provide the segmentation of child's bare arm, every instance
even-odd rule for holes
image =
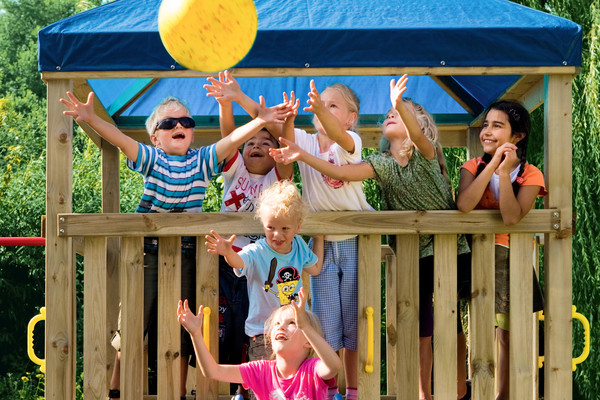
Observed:
[[[244,269],[244,261],[233,248],[233,243],[236,236],[232,235],[226,239],[213,230],[210,230],[211,235],[205,235],[206,240],[205,244],[208,248],[207,252],[222,255],[231,267],[237,269]]]
[[[341,124],[335,116],[326,108],[321,99],[320,95],[315,86],[314,80],[310,80],[310,86],[311,90],[308,95],[310,100],[306,100],[310,107],[306,107],[302,110],[313,112],[318,118],[329,138],[337,143],[344,149],[350,153],[354,153],[355,149],[355,143],[352,137]]]
[[[277,106],[273,107],[265,107],[264,99],[261,95],[260,100],[260,111],[257,117],[243,126],[237,128],[229,135],[219,140],[216,144],[217,161],[220,162],[222,161],[235,150],[237,150],[242,144],[253,136],[269,123],[279,124],[283,124],[289,113],[288,109]]]
[[[291,163],[294,161],[300,161],[304,162],[311,167],[332,178],[345,181],[360,181],[374,177],[374,172],[372,166],[365,162],[354,164],[335,165],[312,155],[307,152],[294,143],[281,137],[279,141],[287,146],[276,149],[270,149],[270,153],[276,162],[287,163]]]
[[[390,97],[392,105],[398,112],[407,129],[407,132],[409,137],[423,157],[429,160],[433,159],[435,155],[435,150],[433,145],[425,135],[419,125],[415,116],[407,107],[402,99],[402,95],[406,90],[406,85],[408,78],[405,73],[396,83],[394,78],[390,82]]]
[[[85,122],[91,127],[103,138],[120,149],[127,158],[133,161],[137,161],[138,151],[138,142],[126,135],[115,126],[99,117],[94,111],[94,92],[89,93],[86,104],[79,101],[71,92],[67,92],[68,100],[62,98],[59,100],[71,110],[63,111],[63,114],[71,116],[78,122]]]
[[[204,376],[208,378],[226,382],[240,383],[242,380],[241,373],[238,365],[222,365],[217,363],[206,346],[202,333],[203,312],[204,306],[200,305],[197,316],[190,310],[187,299],[184,301],[179,300],[177,311],[178,322],[186,329],[191,336],[198,361],[201,369]]]
[[[325,340],[309,323],[306,314],[305,305],[306,301],[302,287],[299,292],[299,302],[293,301],[297,328],[301,329],[310,344],[320,360],[316,368],[317,373],[323,380],[327,380],[336,376],[342,365],[340,358],[330,345]]]
[[[299,107],[299,100],[295,99],[295,94],[293,90],[288,98],[287,93],[283,93],[284,104],[289,108],[289,114],[285,121],[281,130],[281,136],[290,141],[294,141],[295,136],[294,131],[294,123]],[[276,162],[276,167],[279,177],[286,179],[291,179],[293,175],[293,164],[291,163]],[[279,136],[275,136],[276,139]],[[284,145],[281,142],[280,145]]]
[[[322,269],[323,264],[324,244],[324,235],[317,235],[312,237],[313,241],[312,251],[317,257],[317,262],[313,265],[309,267],[305,267],[304,270],[309,274],[313,276],[319,275]]]

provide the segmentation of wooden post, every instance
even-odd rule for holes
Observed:
[[[398,339],[397,308],[397,257],[387,246],[388,253],[384,255],[382,250],[382,258],[385,262],[386,286],[386,355],[386,371],[387,395],[396,395],[398,392],[397,384],[396,359]]]
[[[467,159],[469,159],[481,156],[483,153],[483,149],[479,138],[480,128],[478,127],[469,127],[467,135]]]
[[[397,259],[396,275],[397,297],[397,351],[396,360],[397,386],[398,400],[413,400],[419,397],[419,372],[418,368],[419,362],[419,236],[416,234],[396,235],[395,254],[399,255]]]
[[[457,392],[457,349],[456,330],[458,314],[457,305],[457,234],[436,234],[434,238],[434,295],[435,301],[434,324],[434,368],[433,372],[434,384],[434,391],[436,400],[455,400]]]
[[[219,352],[218,329],[219,324],[218,307],[219,284],[218,277],[219,272],[218,265],[218,256],[207,252],[204,243],[204,238],[199,236],[197,239],[196,270],[196,281],[197,285],[196,294],[196,306],[203,305],[211,308],[210,321],[210,328],[209,349],[215,360],[219,360]],[[196,370],[197,379],[196,393],[201,394],[200,398],[208,400],[216,400],[218,397],[218,382],[204,377],[198,364]]]
[[[544,378],[545,386],[544,395],[547,400],[567,400],[572,398],[572,372],[571,368],[572,348],[572,318],[571,314],[572,296],[572,169],[572,123],[571,119],[572,107],[572,75],[548,75],[545,80],[545,105],[544,109],[545,141],[545,176],[549,195],[546,198],[546,208],[555,208],[560,215],[560,222],[557,233],[545,234],[544,266],[545,270],[545,359]]]
[[[63,107],[59,101],[72,86],[71,80],[51,80],[47,86],[47,119],[46,212],[47,218],[45,291],[46,295],[45,349],[46,370],[45,395],[47,399],[64,400],[75,399],[75,357],[76,353],[75,298],[75,272],[71,238],[58,237],[57,217],[59,213],[72,213],[72,118],[62,114]]]
[[[174,399],[179,398],[180,382],[180,364],[181,354],[180,325],[176,317],[176,306],[181,296],[181,237],[160,237],[158,249],[158,317],[157,384],[158,399]]]
[[[475,234],[472,241],[472,296],[470,308],[470,358],[472,386],[472,399],[490,400],[495,398],[495,351],[494,328],[495,300],[495,269],[494,234]]]
[[[380,389],[380,347],[381,305],[381,235],[359,235],[358,244],[358,255],[359,259],[358,268],[358,352],[358,397],[362,399],[373,399],[379,397]],[[373,311],[372,314],[367,315],[367,308]]]
[[[106,399],[107,387],[106,380],[107,370],[105,366],[109,364],[107,349],[109,345],[106,336],[107,318],[106,299],[107,290],[106,261],[107,254],[106,249],[107,241],[106,237],[85,238],[84,253],[84,345],[84,399],[102,400]]]
[[[534,375],[531,357],[533,351],[532,328],[531,322],[533,297],[532,290],[532,268],[533,238],[531,234],[518,234],[512,233],[510,237],[510,339],[509,351],[510,363],[510,399],[527,399],[533,391]]]
[[[144,288],[143,237],[123,237],[121,244],[120,271],[121,287],[120,286],[122,304],[121,309],[122,314],[121,321],[121,361],[120,370],[121,398],[137,400],[142,398],[144,378],[146,374],[143,362],[144,358],[143,343]]]

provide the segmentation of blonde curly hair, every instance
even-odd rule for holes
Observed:
[[[287,180],[277,181],[267,188],[263,190],[259,198],[255,217],[259,219],[265,210],[271,211],[275,216],[283,215],[293,217],[301,224],[308,214],[308,206],[302,200],[294,183],[286,179]]]
[[[295,306],[291,303],[288,303],[273,311],[265,323],[265,342],[270,344],[271,333],[274,329],[273,322],[278,315],[289,310],[289,312],[294,313],[293,307]],[[306,310],[306,314],[307,320],[310,326],[321,336],[323,336],[322,327],[320,322],[318,318],[315,314],[308,310]],[[316,356],[315,350],[311,347],[308,352],[306,359],[311,358]],[[274,358],[275,354],[271,354],[271,358]]]

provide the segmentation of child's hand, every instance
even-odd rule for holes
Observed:
[[[92,118],[95,114],[93,106],[94,92],[90,92],[86,103],[80,102],[70,91],[65,92],[71,101],[61,98],[60,102],[67,106],[71,110],[63,111],[63,115],[68,115],[73,117],[77,122],[82,121],[88,123]]]
[[[285,122],[290,123],[294,121],[295,117],[298,113],[299,105],[299,99],[295,99],[295,92],[291,90],[289,98],[286,92],[283,93],[283,105],[287,106],[289,110],[289,114]]]
[[[211,84],[206,84],[202,86],[208,91],[207,96],[210,97],[214,97],[219,103],[230,102],[239,100],[241,93],[241,89],[239,84],[233,77],[228,70],[218,73],[218,80],[212,77],[206,78]]]
[[[203,308],[202,304],[199,308],[197,317],[189,307],[187,299],[184,301],[179,300],[178,304],[177,313],[177,318],[180,324],[192,335],[202,335],[203,313]]]
[[[283,124],[290,113],[290,108],[288,104],[284,103],[271,107],[266,107],[264,97],[260,95],[260,106],[258,114],[257,119],[261,119],[267,124],[272,123],[279,124]]]
[[[396,110],[398,106],[402,101],[402,96],[406,89],[406,85],[408,78],[406,74],[399,78],[397,84],[393,78],[390,82],[390,98],[392,106]]]
[[[287,165],[295,161],[301,160],[301,159],[305,151],[295,143],[280,136],[279,141],[282,145],[285,145],[285,147],[275,148],[269,148],[269,154],[275,161],[275,162]]]
[[[298,297],[299,301],[292,300],[292,304],[295,315],[295,320],[297,328],[303,330],[309,323],[306,314],[306,300],[303,289],[302,287],[298,293]]]
[[[208,248],[208,253],[215,253],[224,256],[232,252],[236,253],[233,249],[233,243],[235,239],[236,235],[231,235],[227,240],[221,236],[213,230],[210,230],[211,235],[206,235],[205,238],[206,240],[205,244]]]
[[[311,90],[308,94],[309,98],[307,102],[309,106],[302,109],[305,111],[309,111],[317,115],[325,110],[325,107],[320,96],[320,94],[317,90],[315,85],[314,80],[310,80],[310,86]]]
[[[494,170],[499,173],[504,172],[510,173],[513,165],[517,158],[516,154],[517,146],[511,143],[507,142],[498,147],[495,152],[489,164],[494,167]],[[512,161],[506,162],[508,157]]]

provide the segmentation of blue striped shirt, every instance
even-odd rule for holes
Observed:
[[[221,172],[223,166],[217,163],[216,144],[196,149],[189,149],[185,156],[166,155],[160,148],[138,143],[138,157],[135,163],[128,159],[127,164],[130,169],[143,175],[144,183],[144,191],[136,212],[141,213],[164,212],[201,212],[206,189],[212,177]]]

